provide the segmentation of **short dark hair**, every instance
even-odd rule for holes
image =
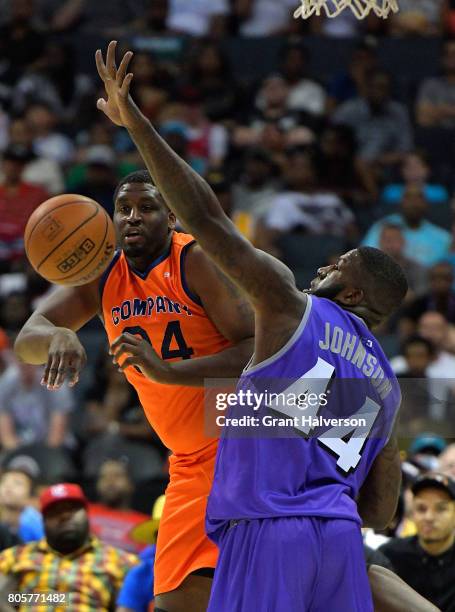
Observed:
[[[433,343],[429,340],[419,335],[415,334],[406,339],[403,343],[402,348],[402,353],[405,354],[407,350],[411,345],[418,344],[424,345],[427,349],[429,355],[432,356],[435,354],[435,347]]]
[[[400,306],[408,290],[408,283],[405,275],[400,265],[392,258],[384,252],[379,249],[365,246],[357,248],[360,258],[360,270],[362,278],[362,288],[364,289],[367,299],[370,303],[370,307],[383,315],[389,315]]]
[[[126,184],[130,183],[143,184],[141,183],[150,184],[154,186],[156,185],[147,169],[132,172],[125,176],[121,180],[117,185],[114,194],[113,198],[114,204],[117,199],[120,189]]]

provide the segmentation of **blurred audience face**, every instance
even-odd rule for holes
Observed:
[[[45,532],[48,544],[55,550],[63,554],[69,554],[79,549],[87,542],[89,535],[89,524],[87,512],[84,506],[79,501],[63,500],[53,504],[44,512],[43,519]]]
[[[6,471],[0,478],[0,505],[11,508],[15,508],[21,510],[29,504],[32,493],[32,482],[29,476],[23,472],[19,471]]]
[[[405,240],[401,229],[397,226],[387,226],[387,225],[382,228],[379,241],[379,248],[393,258],[397,258],[402,256],[405,245]]]
[[[452,74],[455,73],[455,41],[451,41],[446,43],[445,47],[444,52],[443,64],[445,69],[448,74]]]
[[[429,276],[431,293],[438,296],[446,296],[450,294],[454,280],[454,273],[451,264],[447,262],[442,262],[433,266],[430,271]]]
[[[447,321],[443,315],[437,312],[431,311],[421,316],[418,322],[418,334],[423,337],[429,340],[433,343],[437,350],[441,350],[445,343],[447,337],[448,325]]]
[[[245,182],[251,187],[255,188],[263,186],[270,178],[271,172],[271,164],[265,159],[251,156],[246,158],[244,165],[244,174]]]
[[[306,53],[303,49],[296,47],[290,47],[285,54],[281,66],[281,71],[289,82],[295,82],[303,78],[306,68],[307,60]]]
[[[455,443],[448,446],[441,454],[439,457],[439,471],[455,479]]]
[[[386,102],[388,101],[390,94],[390,79],[388,75],[384,73],[378,73],[371,75],[366,86],[366,94],[365,96],[370,106],[374,110],[381,110]]]
[[[448,544],[453,537],[455,526],[455,503],[451,498],[448,493],[437,488],[430,488],[422,490],[415,495],[413,502],[413,518],[416,525],[418,536],[421,542],[428,545],[435,544],[439,544],[443,547]]]
[[[166,22],[168,14],[169,8],[169,0],[153,0],[148,3],[148,7],[146,11],[146,18],[147,24],[150,29],[154,31],[162,31],[166,29]]]
[[[26,115],[26,119],[30,124],[32,128],[37,134],[44,135],[51,133],[55,129],[58,122],[58,119],[55,113],[50,109],[43,105],[35,104],[28,109]]]
[[[299,153],[292,153],[288,158],[284,174],[287,182],[291,188],[297,191],[313,188],[317,181],[316,171],[314,162],[308,154],[303,152]]]
[[[271,76],[264,81],[260,92],[260,96],[264,101],[265,108],[278,108],[286,106],[289,90],[285,80],[279,76]]]
[[[407,344],[404,350],[404,356],[406,360],[408,371],[412,376],[419,377],[424,377],[427,369],[433,359],[433,354],[425,342],[416,340]]]
[[[337,127],[327,127],[323,132],[320,139],[320,147],[322,152],[326,158],[339,159],[348,154],[349,154],[349,145],[347,145],[346,140],[342,135],[342,133]]]
[[[108,123],[103,120],[102,121],[98,121],[91,126],[90,131],[90,145],[102,145],[111,147],[113,143],[114,133],[112,128],[113,124],[112,123]]]
[[[31,314],[30,304],[25,293],[15,292],[10,294],[4,299],[0,309],[0,313],[2,325],[5,329],[12,331],[19,331]]]
[[[222,76],[222,72],[224,63],[219,50],[216,46],[209,44],[211,45],[206,45],[201,48],[197,58],[197,65],[200,75],[207,76]]]
[[[2,166],[4,177],[3,184],[14,186],[21,182],[23,173],[26,163],[22,161],[10,159],[4,159],[2,162]]]
[[[428,204],[422,192],[416,189],[407,189],[403,195],[403,198],[401,204],[401,211],[408,225],[413,226],[418,226],[425,217],[428,209]]]
[[[134,486],[129,475],[126,467],[121,461],[109,460],[104,463],[101,467],[97,483],[97,491],[100,501],[107,506],[114,508],[125,508],[129,507],[130,501],[134,488]]]
[[[350,62],[350,73],[356,76],[359,75],[365,77],[369,72],[370,74],[377,64],[377,58],[374,51],[367,47],[362,46],[355,49]]]
[[[33,140],[33,136],[32,132],[31,127],[24,119],[17,119],[12,121],[10,125],[9,132],[10,144],[23,146],[27,147],[31,146]]]
[[[146,53],[138,53],[134,55],[134,60],[132,65],[132,69],[134,72],[135,81],[136,85],[141,84],[149,85],[155,75],[155,65],[150,55]]]
[[[34,13],[35,5],[34,0],[14,0],[11,4],[11,13],[13,21],[17,23],[26,23],[32,19]]]
[[[402,168],[402,172],[403,178],[406,183],[418,183],[423,184],[428,180],[430,173],[430,168],[424,159],[419,154],[411,153],[405,157]]]

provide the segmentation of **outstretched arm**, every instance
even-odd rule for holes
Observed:
[[[116,42],[110,42],[105,64],[101,52],[97,50],[96,59],[98,71],[104,83],[108,98],[98,100],[98,107],[116,124],[127,128],[138,148],[157,186],[167,203],[176,214],[186,229],[194,235],[203,249],[234,283],[247,294],[257,312],[272,314],[279,318],[284,311],[286,316],[296,319],[302,316],[306,298],[297,291],[293,275],[289,269],[276,259],[256,249],[243,237],[225,214],[208,184],[177,155],[160,136],[134,103],[129,94],[129,87],[134,75],[126,72],[133,53],[127,52],[117,70],[115,63]]]

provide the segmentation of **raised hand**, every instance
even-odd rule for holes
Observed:
[[[134,54],[130,50],[124,55],[118,68],[117,68],[115,60],[117,41],[111,41],[108,46],[105,63],[101,50],[97,50],[95,56],[98,73],[103,82],[107,96],[107,100],[103,98],[98,99],[97,104],[97,108],[106,114],[109,119],[117,125],[128,129],[134,126],[137,121],[142,115],[129,94],[130,85],[133,78],[133,73],[127,73],[129,64]]]
[[[66,379],[68,382],[69,386],[73,386],[78,382],[81,369],[86,365],[86,353],[77,336],[73,331],[63,328],[58,328],[53,336],[49,346],[48,358],[41,384],[45,386],[50,390],[55,390],[60,388]]]
[[[110,347],[110,352],[113,356],[113,362],[118,365],[119,369],[123,371],[128,367],[133,366],[139,369],[142,374],[148,378],[157,382],[165,384],[171,383],[172,377],[172,365],[160,358],[149,342],[144,339],[129,333],[125,332],[113,341]]]

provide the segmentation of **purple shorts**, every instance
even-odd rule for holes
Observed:
[[[216,569],[208,612],[373,612],[373,605],[364,556],[361,532],[358,524],[350,520],[309,517],[283,517],[267,519],[232,521],[219,536],[220,555]]]

